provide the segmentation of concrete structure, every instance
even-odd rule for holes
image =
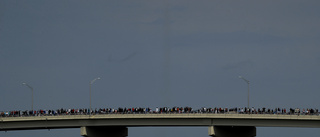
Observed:
[[[128,129],[125,127],[108,127],[100,126],[98,127],[81,127],[80,133],[82,136],[89,137],[107,137],[105,136],[114,137],[124,137],[128,136]]]
[[[256,135],[256,127],[252,126],[210,126],[209,129],[209,135],[215,137],[255,137]]]
[[[121,137],[128,135],[127,127],[160,126],[200,126],[209,127],[209,135],[216,137],[224,137],[233,136],[233,134],[237,134],[237,136],[251,137],[256,135],[256,131],[255,127],[303,127],[320,128],[320,116],[312,115],[290,115],[250,114],[252,115],[246,114],[108,114],[104,115],[75,115],[53,116],[18,117],[0,117],[0,131],[19,130],[42,129],[71,128],[81,128],[81,135],[88,137],[100,137],[104,136]]]

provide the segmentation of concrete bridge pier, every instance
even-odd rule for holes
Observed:
[[[128,136],[128,128],[126,127],[107,127],[103,126],[103,127],[98,126],[94,127],[95,126],[90,127],[84,126],[86,127],[81,127],[81,131],[80,132],[81,136],[88,137],[124,137]]]
[[[210,126],[208,131],[209,135],[209,136],[216,137],[255,137],[256,135],[256,127],[252,126]]]

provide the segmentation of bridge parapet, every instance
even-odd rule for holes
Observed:
[[[101,115],[70,115],[48,116],[40,116],[18,117],[0,117],[0,122],[26,121],[37,121],[58,120],[67,120],[88,119],[185,119],[183,118],[192,119],[225,119],[253,119],[251,120],[258,119],[270,119],[275,120],[273,119],[286,120],[320,120],[320,116],[314,115],[289,115],[257,114],[105,114]]]
[[[320,116],[312,115],[284,115],[244,114],[107,114],[103,115],[71,115],[49,116],[21,117],[0,117],[0,130],[4,131],[9,130],[43,129],[66,128],[78,128],[86,126],[122,126],[126,127],[159,126],[202,126],[206,127],[211,126],[244,126],[267,127],[313,127],[320,128]]]

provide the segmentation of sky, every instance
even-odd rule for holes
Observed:
[[[98,77],[102,78],[92,83],[92,108],[145,107],[160,107],[189,106],[194,108],[207,107],[247,107],[247,83],[238,77],[241,76],[250,81],[250,106],[257,108],[261,107],[274,108],[320,108],[319,100],[320,56],[320,1],[314,0],[283,0],[279,1],[271,0],[258,1],[248,0],[234,1],[212,0],[165,0],[161,1],[147,0],[126,1],[98,0],[94,1],[82,0],[32,0],[28,1],[16,0],[0,0],[0,111],[19,110],[31,110],[32,98],[31,90],[21,83],[26,83],[34,88],[34,109],[85,108],[89,108],[89,82]],[[207,127],[142,127],[138,128],[129,128],[129,137],[175,137],[179,136],[190,137],[208,136]],[[272,136],[293,137],[303,136],[316,137],[320,135],[320,129],[304,128],[275,128],[257,127],[257,137],[268,137]],[[62,129],[58,130],[41,130],[0,132],[0,137],[22,137],[29,136],[38,137],[43,136],[80,137],[80,129]]]

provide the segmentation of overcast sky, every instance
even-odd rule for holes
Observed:
[[[320,108],[319,100],[320,76],[320,2],[316,0],[274,0],[262,1],[248,0],[240,1],[206,0],[195,1],[189,0],[160,1],[146,0],[124,1],[99,0],[95,1],[81,0],[62,0],[58,1],[46,0],[0,0],[0,111],[17,110],[31,110],[31,90],[21,84],[25,82],[34,88],[34,109],[85,108],[89,108],[89,82],[95,78],[102,77],[92,85],[92,104],[93,108],[108,107],[160,107],[189,106],[194,108],[207,107],[247,107],[247,84],[237,76],[241,75],[250,81],[250,106],[273,108],[277,107],[286,108]],[[207,127],[185,128],[145,128],[129,128],[129,137],[193,137],[207,137]],[[316,137],[320,135],[320,129],[296,128],[257,128],[258,137],[280,136],[285,137],[298,137],[303,136]],[[80,137],[80,129],[53,130],[0,132],[0,137],[23,137],[27,136],[40,137],[44,136],[75,137]]]

